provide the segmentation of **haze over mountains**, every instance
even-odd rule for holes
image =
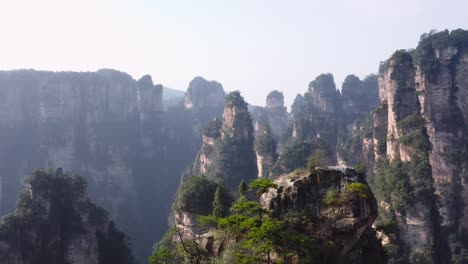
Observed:
[[[166,88],[147,74],[138,79],[118,70],[104,69],[94,72],[57,72],[26,70],[0,71],[0,213],[5,216],[0,227],[0,261],[7,263],[132,263],[136,260],[145,263],[149,255],[151,263],[451,263],[468,263],[468,188],[467,184],[468,64],[468,30],[458,30],[424,33],[415,49],[397,51],[381,65],[378,73],[371,73],[361,79],[350,73],[339,88],[332,73],[323,73],[315,77],[296,98],[287,112],[283,91],[273,90],[266,96],[264,106],[248,105],[239,91],[227,93],[221,83],[198,76],[193,79],[184,93]]]

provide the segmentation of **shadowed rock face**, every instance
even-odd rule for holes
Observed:
[[[1,189],[0,196],[1,214],[12,212],[18,192],[22,189],[22,180],[37,168],[61,167],[68,171],[78,172],[87,179],[91,197],[110,212],[120,226],[133,237],[143,237],[135,229],[134,223],[142,224],[145,218],[154,223],[154,218],[144,216],[146,211],[135,206],[142,203],[140,198],[155,190],[146,190],[141,187],[153,185],[144,178],[142,170],[162,162],[163,147],[161,118],[162,112],[162,87],[153,83],[150,76],[145,76],[137,82],[127,74],[113,70],[102,70],[88,73],[60,72],[16,71],[0,72],[0,175]],[[147,224],[147,228],[154,230],[154,224]],[[143,239],[134,243],[138,246]]]
[[[292,130],[290,130],[292,124],[290,116],[286,109],[284,105],[284,97],[282,93],[275,90],[269,93],[267,97],[266,102],[265,110],[268,121],[272,134],[276,141],[283,142],[285,138],[291,136],[287,134]]]
[[[191,81],[188,89],[185,95],[184,104],[185,108],[194,111],[198,111],[204,108],[218,108],[223,106],[224,102],[224,96],[225,96],[223,88],[221,84],[215,81],[208,81],[201,77],[196,77]]]
[[[424,34],[417,48],[413,52],[398,51],[386,62],[382,64],[379,80],[379,94],[381,102],[361,135],[363,159],[373,173],[369,177],[373,179],[372,187],[376,190],[385,189],[385,184],[378,176],[393,177],[398,174],[399,180],[409,187],[407,191],[392,189],[389,193],[377,194],[383,212],[391,212],[399,224],[400,250],[398,254],[405,261],[414,261],[421,258],[428,263],[443,263],[468,258],[467,254],[457,249],[465,247],[468,236],[467,226],[468,218],[467,202],[468,192],[466,187],[467,171],[466,153],[468,141],[466,127],[468,120],[468,91],[468,33],[463,30]],[[405,197],[409,197],[401,207],[395,197]]]
[[[291,112],[293,121],[293,128],[292,137],[295,139],[304,140],[316,138],[322,138],[326,140],[330,147],[334,149],[337,141],[339,125],[340,103],[340,95],[336,88],[332,74],[322,74],[309,84],[309,91],[302,96],[298,94],[291,108]]]
[[[162,96],[163,86],[154,84],[151,77],[147,74],[137,81],[127,74],[113,70],[100,70],[96,72],[42,72],[29,70],[0,71],[0,214],[6,214],[13,210],[18,192],[23,188],[22,180],[37,168],[61,167],[65,170],[80,173],[88,182],[90,197],[109,211],[118,224],[133,240],[136,255],[142,259],[149,255],[154,240],[164,232],[173,195],[180,181],[178,175],[192,162],[201,144],[201,129],[213,118],[223,114],[224,91],[219,83],[205,81],[202,77],[195,78],[187,92],[186,98],[191,98],[193,107],[187,110],[181,102],[163,113]]]
[[[240,93],[236,91],[229,94],[226,98],[222,121],[218,120],[213,121],[204,132],[202,147],[193,165],[189,176],[203,174],[210,178],[220,181],[228,190],[236,190],[238,183],[243,179],[247,180],[256,178],[258,174],[254,149],[253,145],[254,139],[254,131],[251,118],[245,102]]]
[[[35,168],[48,167],[62,167],[66,169],[81,172],[90,180],[90,186],[111,182],[113,186],[108,187],[130,194],[132,183],[130,166],[125,164],[130,150],[129,142],[121,143],[122,138],[139,132],[134,123],[138,123],[140,110],[136,82],[126,74],[109,70],[102,70],[95,73],[61,73],[26,71],[0,72],[0,90],[1,98],[0,144],[3,149],[9,149],[11,153],[3,151],[0,155],[2,160],[1,177],[2,185],[1,210],[4,215],[13,208],[15,195],[21,187],[21,180]],[[100,191],[106,194],[100,197],[112,204],[109,208],[114,213],[119,203],[125,197],[113,195],[105,188]],[[157,89],[150,87],[146,89]]]
[[[350,202],[340,203],[329,205],[324,204],[324,198],[331,189],[339,193],[346,193],[347,186],[352,183],[361,183],[367,186],[364,175],[357,173],[353,168],[337,166],[335,167],[320,168],[311,173],[307,172],[284,175],[279,177],[274,181],[278,186],[277,190],[272,189],[261,197],[265,208],[272,210],[274,216],[279,217],[287,215],[293,212],[308,212],[308,218],[311,224],[317,226],[317,232],[329,232],[332,234],[334,241],[342,246],[339,250],[339,256],[332,256],[328,261],[339,263],[362,263],[357,260],[348,259],[354,254],[352,251],[356,251],[363,250],[356,247],[366,231],[372,232],[372,225],[377,215],[377,204],[375,198],[370,191],[368,196],[357,199]],[[382,261],[377,263],[386,263],[385,257],[380,249],[380,261]],[[375,246],[379,249],[379,242],[375,241]]]
[[[28,186],[19,197],[18,205],[14,212],[3,219],[0,225],[0,263],[35,264],[45,263],[56,264],[68,263],[73,264],[89,263],[94,264],[116,263],[127,264],[133,263],[133,258],[124,234],[117,230],[113,222],[108,219],[106,211],[89,201],[85,194],[86,184],[81,177],[64,175],[60,169],[55,172],[38,171],[26,180]]]
[[[330,236],[336,246],[332,249],[320,251],[314,261],[318,263],[386,263],[386,258],[372,228],[372,224],[377,216],[377,206],[376,201],[365,180],[364,175],[357,173],[354,169],[347,167],[329,167],[327,168],[320,168],[311,173],[305,172],[282,175],[274,181],[278,186],[277,190],[271,189],[261,197],[262,206],[272,212],[272,217],[276,219],[287,219],[296,215],[300,215],[300,222],[302,234],[313,239],[322,236]],[[199,226],[196,215],[180,211],[175,213],[176,226],[186,239],[195,239],[204,250],[212,257],[219,257],[228,246],[229,240],[220,240],[214,227]],[[349,184],[360,184],[366,188],[366,193],[358,196],[349,193]],[[328,204],[324,203],[325,197],[331,190],[342,197],[335,202]],[[272,254],[271,263],[282,263],[276,255]],[[300,262],[302,256],[296,256],[292,259]],[[172,238],[178,241],[178,237]]]
[[[342,97],[342,106],[345,126],[352,125],[356,121],[364,120],[371,111],[377,107],[379,101],[378,92],[378,79],[377,75],[368,75],[362,81],[357,77],[353,75],[348,75],[345,79],[341,89]],[[349,132],[352,132],[352,128],[348,128]]]

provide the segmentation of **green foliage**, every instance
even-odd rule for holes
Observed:
[[[401,130],[402,135],[398,138],[398,142],[405,145],[410,146],[417,150],[421,152],[427,152],[431,150],[431,144],[427,135],[425,127],[425,122],[419,114],[414,114],[408,116],[402,120],[397,123],[397,127]]]
[[[278,160],[274,166],[271,173],[275,176],[285,173],[289,173],[296,169],[301,168],[306,168],[308,160],[312,156],[316,153],[320,153],[324,164],[329,159],[330,154],[327,148],[327,143],[323,140],[319,139],[315,139],[311,141],[292,140],[284,145],[281,152]]]
[[[216,217],[214,213],[208,216],[198,216],[199,225],[213,227],[216,239],[223,242],[223,249],[220,256],[213,256],[206,252],[195,239],[185,239],[176,231],[169,233],[155,248],[153,254],[150,258],[150,263],[180,263],[185,262],[194,263],[273,263],[273,258],[280,263],[321,263],[325,258],[333,264],[342,245],[333,240],[332,228],[329,223],[315,222],[315,220],[307,210],[301,211],[292,210],[275,217],[272,212],[262,207],[258,201],[250,200],[242,194],[239,199],[232,204],[229,215],[222,217]],[[333,205],[335,200],[344,201],[345,196],[368,197],[367,189],[359,184],[350,184],[348,190],[340,194],[336,190],[331,188],[324,199],[324,204]],[[251,182],[249,190],[255,190],[258,196],[266,192],[271,188],[277,188],[276,184],[267,179],[261,178]],[[245,184],[240,183],[239,193],[245,192]],[[179,239],[174,239],[175,235],[179,235]]]
[[[232,107],[232,106],[243,107],[247,107],[247,103],[244,100],[239,91],[232,91],[234,92],[230,92],[225,98],[225,106]]]
[[[399,211],[403,210],[412,203],[411,195],[412,191],[412,186],[410,185],[408,176],[403,162],[397,160],[390,162],[386,159],[381,158],[377,161],[376,168],[377,171],[375,175],[373,191],[376,196],[379,200],[389,201],[394,209]]]
[[[230,210],[234,215],[241,215],[249,217],[256,217],[257,215],[267,213],[267,211],[263,208],[261,206],[258,202],[249,200],[244,197],[238,199],[232,206]]]
[[[242,179],[239,185],[238,189],[239,195],[240,197],[244,197],[246,192],[247,186],[244,181],[244,179]]]
[[[416,63],[429,80],[435,82],[440,68],[440,63],[436,57],[435,50],[438,49],[442,49],[450,47],[455,47],[459,49],[459,50],[468,47],[468,31],[458,29],[450,32],[447,30],[439,32],[435,31],[434,30],[428,33],[423,34],[420,39],[419,43],[414,53],[414,59]]]
[[[323,151],[319,150],[318,150],[309,157],[307,164],[307,169],[312,172],[313,170],[314,172],[317,167],[324,166],[325,164],[325,160],[324,156],[325,154]]]
[[[219,217],[212,215],[203,216],[205,215],[199,215],[198,218],[198,223],[200,226],[211,227],[215,227],[217,226]]]
[[[345,190],[345,192],[349,194],[354,195],[361,199],[367,199],[371,197],[372,195],[370,188],[366,185],[362,183],[358,183],[356,182],[354,183],[353,183],[346,185]]]
[[[175,256],[175,252],[164,246],[158,250],[153,252],[152,256],[149,257],[149,263],[151,264],[155,264],[170,263],[170,262]]]
[[[224,201],[224,198],[220,187],[218,186],[215,192],[213,204],[213,210],[212,214],[213,216],[218,218],[226,216],[228,210],[226,201]]]
[[[108,212],[91,202],[85,195],[86,189],[86,181],[78,175],[71,176],[59,170],[37,170],[24,181],[29,187],[20,194],[16,210],[10,215],[4,218],[3,222],[0,226],[0,235],[8,247],[19,252],[27,249],[29,256],[35,256],[43,263],[66,263],[64,249],[58,243],[65,241],[71,241],[78,236],[97,236],[98,258],[101,263],[133,263],[133,257],[128,245],[126,236],[116,228],[114,223],[107,218]],[[32,241],[30,237],[37,237],[39,241]],[[87,215],[87,219],[82,217]],[[41,246],[37,247],[38,242]]]
[[[256,194],[258,198],[259,197],[263,194],[269,191],[270,188],[276,189],[278,188],[277,184],[273,183],[270,179],[266,178],[260,178],[250,182],[249,186],[250,190],[256,190]]]
[[[336,189],[332,187],[328,189],[323,199],[324,204],[328,206],[338,206],[356,199],[367,199],[372,197],[372,193],[369,187],[362,183],[358,183],[357,182],[346,185],[345,190],[342,194]]]
[[[221,194],[223,197],[223,201],[227,204],[223,205],[229,207],[229,203],[230,199],[226,191],[217,183],[213,181],[202,175],[203,176],[196,176],[190,177],[187,181],[182,184],[177,192],[174,205],[175,209],[185,211],[196,214],[204,215],[208,215],[212,213],[213,209],[213,205],[215,194],[217,188],[221,188]]]
[[[404,212],[408,209],[413,207],[416,202],[431,202],[434,198],[434,194],[432,172],[427,152],[418,152],[417,154],[413,154],[410,162],[403,162],[398,159],[390,161],[381,157],[376,164],[376,171],[369,182],[377,199],[385,201],[390,203],[393,209],[400,212]]]
[[[332,188],[328,189],[323,201],[326,205],[330,206],[339,204],[341,200],[340,198],[340,194],[335,188]]]
[[[392,56],[390,59],[391,61],[395,61],[394,66],[393,72],[391,74],[391,79],[395,80],[401,88],[402,87],[406,87],[406,84],[407,80],[411,78],[414,70],[413,62],[411,54],[408,51],[404,50],[397,50]]]
[[[276,144],[272,137],[271,130],[269,125],[267,125],[260,129],[257,133],[257,134],[255,138],[254,146],[257,153],[261,155],[270,155],[274,156],[276,152]]]
[[[214,145],[214,151],[211,156],[212,162],[207,171],[207,175],[211,178],[215,178],[231,191],[234,191],[237,185],[241,179],[252,179],[257,177],[258,173],[255,155],[254,146],[253,127],[250,115],[248,111],[247,106],[238,92],[234,92],[227,96],[226,103],[228,108],[236,104],[238,110],[234,116],[232,127],[230,126],[222,127],[227,131],[223,131],[227,136],[216,141]]]
[[[176,235],[176,228],[172,227],[163,235],[161,239],[158,243],[154,245],[152,254],[148,259],[150,264],[174,263],[179,263],[182,261],[178,255],[176,251],[176,244],[173,240]]]
[[[245,248],[248,254],[239,254],[240,263],[262,263],[265,258],[269,264],[271,261],[271,253],[279,243],[283,229],[283,222],[278,220],[270,219],[264,219],[259,226],[255,226],[251,228],[247,234],[247,239],[243,244],[244,250]]]

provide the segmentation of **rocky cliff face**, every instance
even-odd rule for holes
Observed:
[[[21,180],[35,168],[60,166],[75,171],[83,172],[90,181],[91,186],[107,183],[106,188],[99,190],[105,194],[99,198],[108,201],[110,211],[115,212],[119,203],[125,196],[112,196],[111,190],[117,189],[130,194],[132,189],[131,168],[125,165],[129,147],[128,142],[120,144],[122,138],[139,131],[131,124],[138,122],[140,109],[135,81],[129,75],[109,70],[103,70],[96,73],[60,73],[25,71],[5,72],[0,73],[1,113],[0,129],[2,134],[2,149],[10,149],[10,154],[2,151],[2,190],[1,205],[2,213],[7,213],[12,209],[15,195],[21,187]],[[146,89],[155,90],[151,84]],[[143,104],[151,108],[149,101]]]
[[[255,137],[255,141],[254,146],[256,154],[257,159],[258,177],[270,177],[270,172],[277,159],[277,155],[276,151],[277,147],[277,143],[274,139],[269,125],[267,124],[258,130]]]
[[[276,90],[269,93],[266,99],[265,114],[273,136],[277,142],[282,142],[286,140],[290,136],[292,125],[291,118],[284,105],[284,97],[282,93]]]
[[[298,94],[291,108],[293,123],[293,127],[292,138],[302,140],[316,138],[322,138],[326,140],[330,146],[334,147],[336,145],[339,122],[338,121],[338,115],[340,112],[340,95],[336,88],[332,74],[322,74],[309,84],[309,91],[302,96]]]
[[[377,206],[376,201],[366,183],[364,175],[357,173],[354,169],[347,167],[330,167],[319,169],[311,173],[304,172],[285,175],[279,177],[274,181],[278,186],[277,190],[272,189],[262,196],[264,206],[268,209],[273,211],[273,215],[280,217],[296,212],[309,212],[308,219],[315,228],[314,233],[327,233],[339,247],[335,255],[323,256],[319,263],[386,263],[385,257],[378,241],[374,240],[370,243],[359,244],[361,240],[367,239],[366,232],[373,233],[372,225],[377,215]],[[365,190],[355,199],[347,200],[340,196],[349,193],[350,184],[362,186]],[[377,249],[373,252],[365,252],[367,247]],[[365,262],[371,259],[373,262]]]
[[[206,81],[200,77],[193,79],[185,97],[190,99],[190,109],[186,109],[182,102],[169,108],[163,114],[162,85],[154,85],[150,76],[144,76],[138,81],[124,73],[113,70],[101,70],[97,72],[81,73],[69,72],[8,71],[0,72],[0,195],[0,214],[7,214],[13,210],[17,194],[23,187],[22,180],[37,168],[59,167],[82,174],[88,181],[90,197],[109,211],[118,224],[132,239],[136,255],[140,258],[146,258],[155,239],[164,232],[173,195],[180,181],[177,177],[193,160],[200,147],[202,128],[215,117],[222,115],[224,95],[221,84]],[[155,208],[154,201],[159,201]]]
[[[354,75],[348,75],[343,82],[341,92],[342,96],[341,97],[344,125],[346,129],[347,134],[351,134],[354,128],[353,126],[355,122],[364,120],[377,106],[379,102],[378,89],[378,79],[377,75],[368,75],[362,81]]]
[[[468,56],[465,50],[468,45],[468,33],[462,30],[424,34],[417,48],[413,52],[398,51],[386,62],[381,67],[379,86],[380,105],[369,120],[355,136],[362,138],[361,151],[363,159],[372,172],[370,181],[378,199],[382,211],[379,221],[395,219],[398,223],[398,242],[399,246],[397,260],[415,263],[422,260],[426,263],[453,263],[468,260],[468,252],[461,250],[465,245],[467,237],[466,224],[466,179],[466,134],[466,104],[468,81]]]
[[[195,77],[190,83],[187,91],[184,98],[184,104],[185,108],[194,111],[199,111],[205,108],[216,108],[223,107],[224,103],[224,96],[225,96],[223,88],[221,84],[215,81],[208,81],[201,77]]]
[[[271,217],[276,220],[285,221],[288,234],[288,238],[283,237],[284,247],[292,246],[295,242],[294,238],[311,243],[300,246],[300,252],[293,256],[285,254],[284,248],[274,247],[279,252],[271,254],[270,263],[281,263],[286,260],[296,263],[313,261],[317,263],[386,263],[386,257],[373,229],[372,225],[377,215],[377,203],[365,180],[363,175],[348,167],[320,168],[312,172],[304,171],[280,176],[274,182],[278,188],[270,190],[261,197],[261,203]],[[226,239],[221,239],[216,226],[202,226],[194,213],[178,211],[175,216],[177,232],[174,236],[172,241],[180,241],[180,237],[195,242],[206,259],[213,261],[225,261],[232,252],[224,252],[231,250],[233,241]],[[200,199],[199,195],[195,195],[189,200],[193,202]],[[206,214],[209,210],[196,209],[199,214]],[[213,198],[208,196],[206,202],[201,204],[209,205]],[[236,240],[237,246],[242,244],[242,235]],[[213,189],[206,192],[213,194]],[[189,193],[184,190],[184,194]],[[328,247],[323,245],[333,245]]]
[[[114,263],[130,264],[134,262],[125,237],[107,217],[107,212],[89,201],[85,194],[86,184],[81,177],[64,175],[60,169],[55,172],[38,171],[26,180],[27,187],[19,197],[18,206],[12,214],[4,217],[0,226],[0,259],[1,263],[33,264],[46,263],[57,264],[68,263],[72,264],[85,263],[95,264]]]
[[[228,189],[235,190],[239,182],[243,179],[247,180],[256,178],[258,174],[254,149],[253,145],[254,139],[254,132],[251,118],[245,102],[239,92],[231,92],[226,98],[222,121],[221,123],[215,120],[205,130],[203,137],[203,144],[190,173],[192,175],[198,175],[203,174],[211,178],[216,179],[223,183]]]
[[[268,94],[265,107],[256,107],[252,112],[252,118],[254,122],[254,127],[256,132],[255,147],[257,158],[257,165],[259,173],[259,177],[268,177],[272,168],[276,161],[277,157],[277,146],[280,145],[289,139],[291,135],[292,122],[289,114],[284,106],[284,97],[282,93],[275,90]]]

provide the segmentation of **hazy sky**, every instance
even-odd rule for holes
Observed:
[[[266,94],[273,89],[283,90],[289,106],[296,94],[306,91],[308,83],[322,72],[333,72],[338,88],[347,74],[353,73],[361,77],[377,70],[379,62],[386,59],[397,49],[415,47],[421,34],[432,29],[459,28],[468,29],[468,0],[462,0],[329,0],[325,1],[311,0],[164,0],[130,0],[126,1],[88,0],[0,0],[0,70],[24,68],[52,70],[94,71],[101,68],[114,68],[128,73],[137,79],[146,74],[152,75],[154,81],[176,89],[185,90],[193,77],[200,76],[221,82],[227,91],[240,90],[249,102],[263,106]]]

